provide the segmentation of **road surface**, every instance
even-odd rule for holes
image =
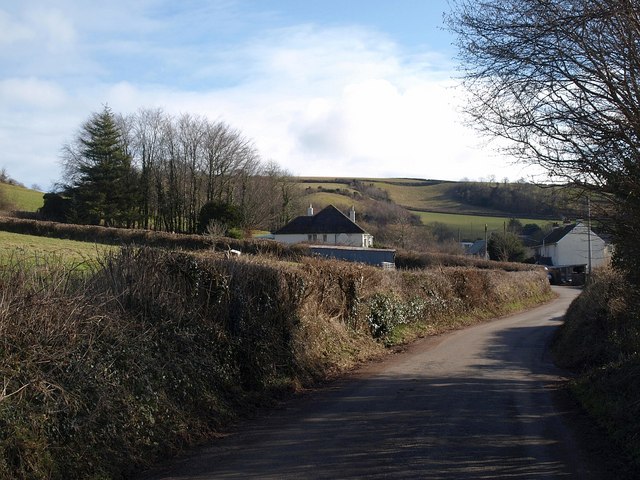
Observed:
[[[601,478],[586,465],[586,456],[577,445],[572,432],[553,400],[553,391],[563,377],[548,359],[546,346],[570,302],[579,293],[575,289],[557,288],[559,299],[533,310],[435,338],[423,340],[385,361],[368,366],[354,375],[286,404],[264,418],[250,422],[237,432],[143,477],[156,480],[280,478],[321,479],[352,478],[387,479],[469,479],[508,478],[512,479]]]

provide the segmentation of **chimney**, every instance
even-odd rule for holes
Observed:
[[[354,206],[352,206],[349,212],[349,216],[350,220],[354,223],[356,223],[356,215]]]
[[[307,216],[313,216],[314,214],[313,208],[311,204],[310,204],[307,211]]]

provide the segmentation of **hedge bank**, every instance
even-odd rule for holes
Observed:
[[[591,416],[607,433],[613,445],[629,462],[620,468],[628,470],[629,478],[640,478],[640,292],[630,286],[621,273],[609,268],[596,271],[593,280],[568,309],[563,326],[559,329],[553,347],[557,363],[576,372],[577,376],[572,382],[571,387],[576,397]]]
[[[150,248],[125,248],[101,261],[92,271],[74,269],[59,262],[14,257],[0,268],[0,446],[0,479],[121,478],[183,449],[215,437],[233,420],[282,395],[326,379],[384,353],[386,346],[417,335],[435,334],[541,302],[551,295],[545,275],[535,271],[512,272],[453,267],[408,271],[389,271],[343,262],[304,258],[299,263],[244,257],[228,259],[214,253],[190,254]]]

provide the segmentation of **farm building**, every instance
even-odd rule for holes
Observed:
[[[538,263],[547,266],[553,278],[554,283],[565,283],[569,282],[576,283],[575,278],[583,278],[589,267],[594,268],[604,264],[608,261],[608,256],[605,242],[582,222],[578,222],[556,228],[543,239],[543,243],[535,247],[535,255]]]

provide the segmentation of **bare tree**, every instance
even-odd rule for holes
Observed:
[[[464,82],[470,96],[467,111],[473,124],[488,134],[506,139],[508,153],[523,161],[545,167],[552,179],[564,181],[596,194],[600,200],[606,199],[609,225],[618,238],[617,261],[633,272],[640,272],[640,251],[635,240],[640,232],[640,42],[640,1],[633,0],[453,0],[453,9],[447,20],[450,30],[457,35]]]
[[[138,226],[168,231],[196,233],[200,226],[200,214],[203,207],[210,203],[224,204],[239,210],[246,228],[267,228],[280,223],[281,218],[289,219],[295,196],[294,181],[274,163],[263,163],[253,142],[222,121],[212,122],[205,117],[185,114],[175,117],[166,114],[160,109],[143,108],[131,115],[113,115],[120,147],[133,166],[131,177],[135,182],[135,200],[129,207]],[[63,147],[63,161],[67,180],[72,185],[80,179],[79,173],[90,167],[83,152],[87,138],[86,125],[80,129],[73,142]],[[135,222],[128,222],[129,227]]]
[[[271,161],[264,164],[260,164],[255,172],[249,179],[250,183],[246,203],[247,208],[246,219],[248,223],[262,229],[275,230],[289,222],[299,210],[302,192],[292,176],[288,171],[280,167],[277,163]]]
[[[185,174],[183,187],[185,229],[189,232],[196,232],[199,211],[204,202],[200,199],[203,185],[202,165],[203,153],[207,124],[207,119],[187,114],[182,114],[177,120],[176,127],[180,156]]]
[[[142,108],[133,116],[132,141],[134,156],[136,166],[140,172],[141,211],[143,228],[159,228],[161,223],[158,212],[158,188],[162,189],[162,182],[159,177],[161,163],[163,159],[163,128],[168,119],[159,107],[155,109]]]

